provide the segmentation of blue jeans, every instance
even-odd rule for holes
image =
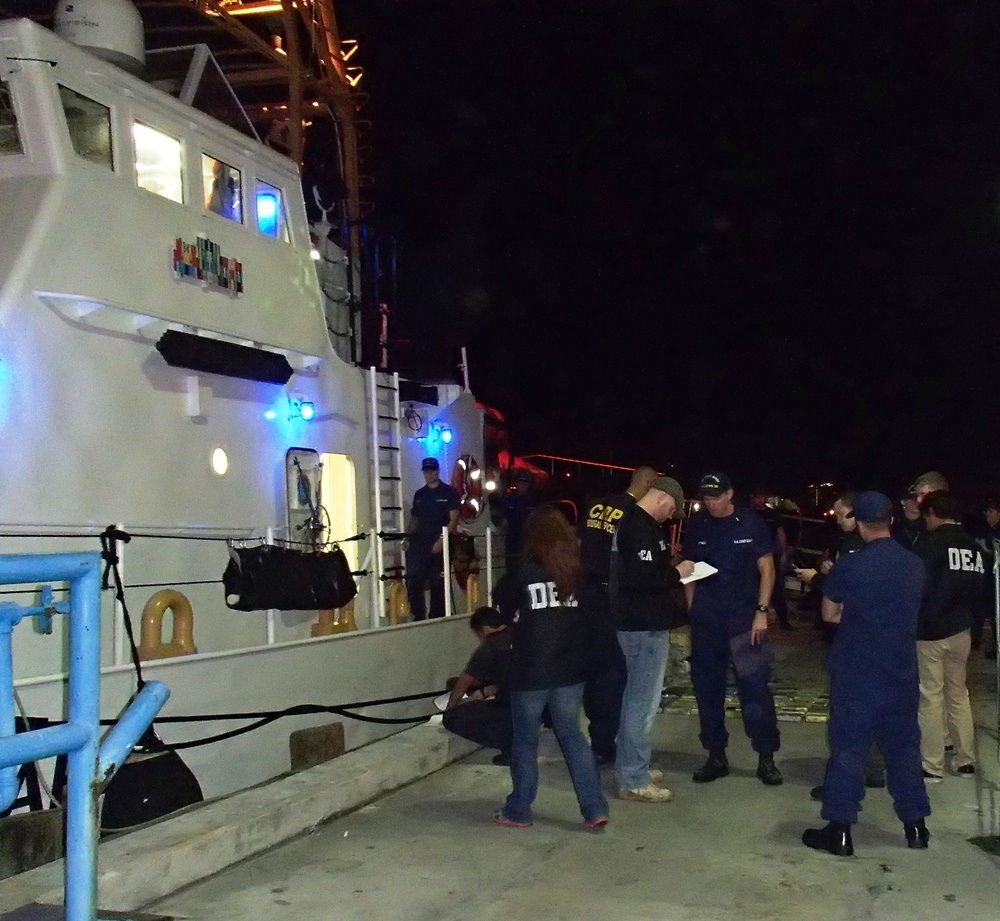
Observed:
[[[649,769],[651,753],[650,734],[654,717],[658,709],[669,650],[669,631],[618,631],[617,637],[626,661],[628,676],[623,698],[615,764],[615,774],[621,789],[641,789],[650,783]]]
[[[554,730],[570,774],[584,821],[591,821],[608,815],[608,805],[601,789],[598,769],[589,745],[579,727],[583,688],[582,684],[547,689],[516,691],[511,693],[511,709],[513,732],[511,755],[511,771],[513,790],[507,799],[503,812],[508,819],[530,823],[532,805],[536,797],[538,785],[538,742],[543,710],[548,706]]]

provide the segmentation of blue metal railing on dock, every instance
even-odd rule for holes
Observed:
[[[113,775],[168,698],[169,690],[162,682],[147,682],[102,743],[100,739],[100,553],[37,555],[0,555],[0,585],[68,582],[70,600],[54,603],[49,585],[42,585],[42,604],[34,607],[0,602],[0,808],[7,808],[18,793],[17,769],[21,764],[66,753],[68,776],[66,819],[65,921],[92,921],[96,920],[98,815],[97,802],[100,787]],[[12,636],[14,627],[25,617],[36,617],[42,629],[54,614],[69,615],[68,721],[63,725],[16,734],[15,730]]]

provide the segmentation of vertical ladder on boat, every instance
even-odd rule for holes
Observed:
[[[387,583],[403,579],[405,560],[402,538],[405,530],[402,478],[401,414],[398,373],[380,371],[374,366],[369,368],[369,408],[371,443],[374,532],[373,541],[376,580],[373,589],[373,613],[372,626],[378,626],[387,616]]]

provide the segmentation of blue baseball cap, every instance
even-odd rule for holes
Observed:
[[[893,517],[893,502],[888,496],[876,491],[865,491],[858,494],[855,498],[853,508],[853,517],[859,522],[869,524],[889,524]]]

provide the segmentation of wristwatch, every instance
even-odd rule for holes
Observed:
[[[756,606],[756,611],[762,613],[768,613],[769,609],[768,605],[764,604],[760,604]]]

